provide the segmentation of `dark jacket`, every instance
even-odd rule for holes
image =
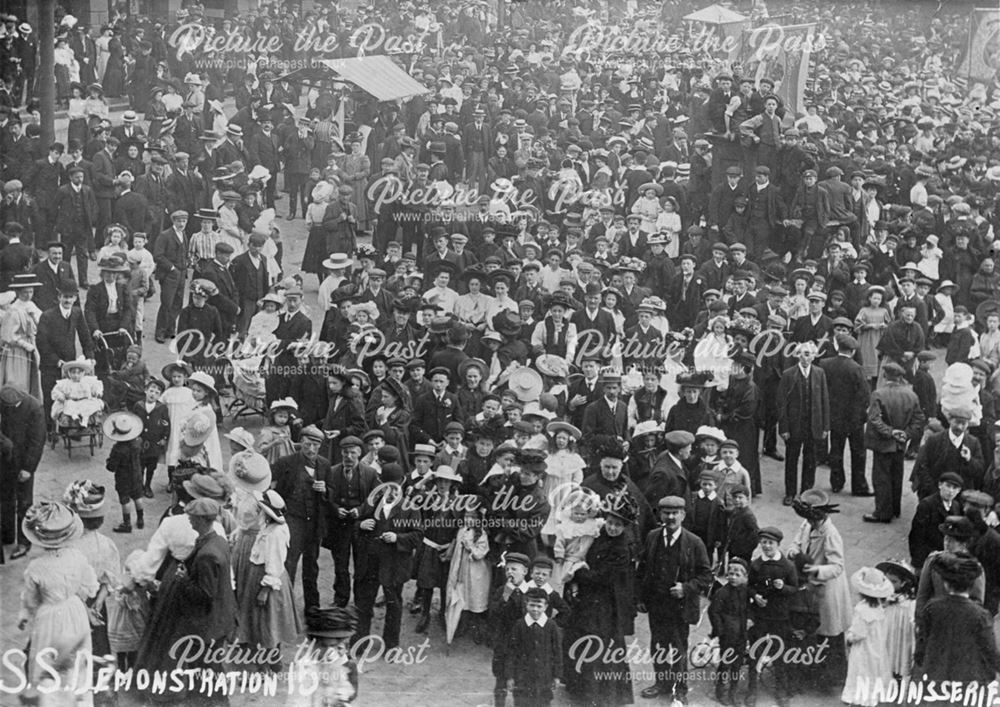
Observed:
[[[418,397],[414,400],[414,410],[410,425],[411,442],[415,443],[442,442],[444,437],[444,429],[448,423],[456,421],[465,423],[466,416],[456,395],[445,391],[440,402],[433,391]]]
[[[628,436],[628,421],[627,404],[619,398],[613,412],[606,398],[603,395],[585,408],[581,429],[587,445],[593,452],[614,442],[618,439],[625,440]]]
[[[516,694],[550,694],[554,679],[562,676],[562,651],[560,631],[555,622],[549,618],[543,627],[533,623],[529,627],[524,616],[513,623],[510,636],[511,651],[508,657],[507,668],[511,677],[513,677]]]
[[[33,299],[34,303],[44,312],[53,307],[57,306],[59,298],[58,285],[64,280],[72,282],[74,278],[73,270],[68,262],[62,260],[57,267],[57,271],[53,271],[47,260],[35,264],[31,271],[42,284],[42,287],[35,289]]]
[[[711,635],[719,638],[721,645],[742,649],[746,645],[749,611],[749,592],[746,584],[738,587],[726,584],[715,591],[708,609],[708,614],[712,628]]]
[[[143,421],[143,431],[141,437],[141,458],[157,458],[161,454],[165,452],[166,444],[170,434],[170,427],[169,411],[166,405],[158,402],[151,411],[147,411],[145,400],[140,400],[133,406],[132,411]]]
[[[183,243],[177,236],[175,230],[171,228],[160,233],[156,240],[153,251],[153,256],[155,264],[155,276],[161,280],[174,269],[179,270],[182,274],[186,274],[188,263],[187,258],[189,242],[186,236]]]
[[[21,401],[15,405],[0,404],[0,434],[11,442],[11,450],[3,454],[3,468],[17,472],[23,470],[34,474],[40,461],[44,449],[46,433],[46,422],[42,403],[32,396],[21,391],[17,391]],[[12,386],[3,387],[17,390]]]
[[[911,561],[914,567],[919,570],[930,554],[943,548],[943,535],[937,527],[949,516],[961,515],[962,511],[959,501],[955,499],[947,508],[938,492],[921,499],[916,507],[908,536],[908,542]]]
[[[669,617],[676,621],[676,613],[680,608],[680,617],[685,623],[696,624],[700,618],[700,598],[703,593],[707,593],[713,582],[712,572],[705,546],[697,536],[682,528],[678,539],[680,560],[676,575],[665,579],[660,573],[663,568],[660,550],[664,548],[664,528],[656,528],[647,534],[638,569],[636,593],[638,601],[642,602],[650,613],[650,621]],[[677,600],[670,596],[669,590],[677,581],[685,586],[683,599]]]
[[[902,430],[906,432],[908,440],[917,438],[922,432],[926,419],[916,395],[910,387],[900,382],[887,381],[885,385],[874,392],[871,396],[868,409],[865,433],[865,447],[876,452],[889,453],[906,450],[907,441],[899,442],[892,437],[893,430]],[[831,395],[836,401],[844,399]]]
[[[929,601],[916,618],[917,633],[918,637],[913,659],[928,680],[941,681],[978,682],[984,685],[991,682],[1000,668],[1000,660],[993,631],[993,618],[987,610],[970,598],[953,595],[947,595]]]
[[[966,461],[961,457],[959,449],[952,444],[949,435],[949,430],[945,429],[929,436],[920,447],[911,475],[911,484],[919,497],[923,498],[935,493],[940,475],[946,471],[953,471],[959,474],[964,482],[964,488],[978,489],[982,482],[985,465],[980,442],[972,434],[965,432],[961,446],[967,446],[970,451],[970,460]]]
[[[805,382],[798,364],[785,370],[779,383],[777,397],[779,434],[788,433],[793,439],[821,439],[830,429],[830,403],[824,370],[814,363],[810,368],[808,384],[810,393],[811,409],[805,410],[802,406]]]
[[[327,527],[327,518],[331,508],[329,492],[333,481],[330,462],[322,456],[317,456],[315,463],[315,480],[325,481],[328,490],[324,495],[313,490],[312,486],[314,481],[306,471],[305,457],[300,452],[279,458],[272,466],[273,487],[285,501],[287,515],[310,522],[311,531],[318,534],[321,541]]]
[[[92,334],[87,324],[83,313],[78,306],[74,306],[68,319],[63,318],[58,305],[43,312],[39,320],[36,338],[36,347],[39,352],[39,368],[58,368],[59,361],[71,361],[77,359],[77,348],[76,341],[78,338],[85,358],[94,358],[94,344]]]
[[[209,298],[208,302],[218,310],[221,320],[223,332],[227,334],[234,329],[239,309],[239,296],[230,270],[213,259],[201,270],[200,276],[214,283],[218,289],[218,293]]]
[[[110,305],[107,290],[102,282],[89,289],[84,310],[87,326],[90,331],[114,332],[121,328],[131,333],[134,326],[134,310],[126,285],[116,283],[118,315],[112,315],[108,313]]]
[[[339,430],[341,435],[329,441],[328,458],[335,463],[339,463],[341,456],[339,445],[340,440],[351,435],[360,437],[368,428],[365,418],[363,405],[360,396],[354,393],[349,392],[329,399],[326,415],[321,428],[325,431]]]
[[[85,185],[81,186],[81,193],[86,223],[80,224],[77,220],[72,203],[73,193],[73,187],[68,184],[59,188],[55,196],[53,211],[56,215],[55,224],[55,232],[60,235],[77,235],[83,231],[93,228],[98,222],[98,208],[93,189]]]
[[[381,505],[373,507],[366,502],[359,511],[359,520],[373,518],[377,523],[372,531],[361,531],[366,547],[366,551],[378,559],[379,567],[379,584],[387,586],[401,585],[411,578],[413,571],[414,551],[421,546],[423,537],[420,512],[413,508],[406,508],[404,501],[400,500],[391,508],[388,519],[384,517]],[[395,532],[397,537],[395,543],[387,543],[381,539],[381,535],[387,532]]]
[[[779,622],[788,621],[791,599],[796,593],[799,582],[795,566],[788,558],[783,556],[769,561],[761,556],[751,562],[749,577],[750,596],[759,595],[768,602],[766,606],[753,601],[752,616],[756,621]],[[784,585],[780,590],[774,587],[773,582],[780,578]]]
[[[232,259],[230,269],[236,289],[241,300],[251,300],[255,302],[267,293],[269,281],[265,259],[261,255],[259,267],[255,269],[248,253],[244,252]]]
[[[849,433],[863,426],[868,416],[868,405],[871,392],[869,384],[861,366],[851,358],[839,354],[818,362],[825,373],[829,399],[838,402],[830,407],[830,428],[832,432]]]
[[[237,615],[236,600],[233,588],[229,545],[225,539],[211,531],[196,541],[193,553],[184,562],[188,575],[177,580],[178,603],[177,622],[188,629],[184,632],[199,636],[207,642],[215,640],[220,643],[231,637],[236,627]]]

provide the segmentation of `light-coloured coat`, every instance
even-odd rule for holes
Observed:
[[[818,567],[818,572],[810,575],[810,581],[818,587],[820,626],[817,633],[822,636],[837,636],[845,632],[851,623],[852,617],[851,596],[847,576],[845,572],[844,546],[840,533],[827,518],[817,531],[812,529],[808,521],[803,521],[796,533],[789,552],[790,557],[801,552],[810,555],[812,565]]]

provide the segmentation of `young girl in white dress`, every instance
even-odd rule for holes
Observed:
[[[162,395],[161,400],[168,408],[170,423],[170,435],[167,443],[165,457],[169,473],[177,465],[179,456],[183,423],[190,415],[195,406],[195,401],[190,388],[186,386],[187,379],[191,374],[191,368],[186,362],[179,361],[165,365],[162,371],[162,375],[169,385]]]
[[[81,358],[75,361],[65,362],[62,367],[64,378],[57,381],[52,391],[52,419],[57,420],[63,415],[69,423],[80,426],[87,425],[92,416],[102,411],[104,407],[103,394],[103,385],[93,374],[93,363],[87,359]]]
[[[195,403],[190,415],[199,414],[203,415],[210,420],[210,431],[204,445],[211,469],[220,471],[224,470],[220,439],[218,431],[218,421],[214,406],[214,401],[218,394],[216,390],[214,381],[210,375],[201,371],[192,374],[188,379],[187,384],[190,389]]]

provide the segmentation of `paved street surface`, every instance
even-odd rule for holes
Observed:
[[[452,646],[446,645],[443,629],[434,620],[421,653],[427,659],[414,665],[390,665],[378,660],[364,665],[360,681],[359,705],[397,704],[439,706],[492,704],[491,652],[487,647],[474,645],[470,638],[457,638]],[[844,538],[847,553],[848,573],[886,558],[907,556],[906,536],[916,499],[908,492],[903,500],[903,518],[890,525],[865,525],[860,517],[873,509],[872,499],[857,499],[844,493],[833,496],[842,511],[832,519]],[[106,444],[92,458],[86,448],[73,449],[71,459],[61,447],[46,449],[36,479],[35,500],[57,499],[70,481],[86,478],[111,487],[113,480],[104,466],[110,445]],[[760,526],[776,525],[789,537],[796,531],[801,519],[780,504],[784,494],[782,465],[766,457],[762,462],[764,492],[753,504]],[[4,650],[24,647],[28,636],[16,629],[21,579],[27,557],[0,566],[0,644]],[[165,467],[161,466],[154,481],[155,499],[145,501],[147,529],[127,535],[112,534],[110,529],[120,521],[120,508],[112,492],[108,498],[108,512],[103,531],[115,539],[123,559],[134,549],[144,547],[168,501]],[[287,221],[287,196],[278,202],[278,225],[284,245],[284,269],[287,274],[298,272],[306,240],[304,220]],[[158,374],[163,365],[174,359],[165,346],[154,343],[151,324],[147,324],[144,343],[145,359],[151,372]],[[320,562],[320,587],[324,603],[332,601],[333,566],[329,551],[324,550]],[[416,655],[425,637],[413,632],[417,618],[404,613],[402,645]],[[276,698],[240,695],[231,700],[232,705],[255,705],[302,704],[282,695],[283,687]],[[690,705],[714,704],[711,681],[691,682]],[[306,305],[316,327],[323,320],[316,305],[317,279],[310,275],[305,278]],[[637,693],[653,681],[640,673],[652,670],[649,665],[632,665],[637,672],[635,698],[637,704],[670,704],[664,699],[644,700]],[[796,697],[794,705],[839,705],[839,686],[836,694]],[[635,638],[641,647],[648,647],[648,628],[644,616],[638,617]],[[155,322],[159,296],[146,303],[146,323]],[[821,466],[817,472],[818,486],[829,491],[829,469]],[[238,421],[255,434],[263,422],[258,416]],[[692,645],[708,633],[708,617],[692,633]],[[373,632],[380,633],[383,609],[377,609]],[[555,705],[569,704],[564,690],[557,690]],[[15,697],[0,694],[0,705],[18,704]],[[769,693],[761,693],[759,704],[766,706],[772,703]],[[65,137],[65,120],[56,125],[59,138]],[[0,677],[9,683],[13,677],[1,666]],[[89,280],[96,283],[99,275],[92,263]],[[120,705],[139,704],[131,697],[122,697]],[[234,426],[228,416],[222,423],[226,431]],[[297,605],[301,607],[301,588],[296,586]],[[412,582],[407,585],[406,599],[414,593]],[[912,464],[907,462],[906,478]]]

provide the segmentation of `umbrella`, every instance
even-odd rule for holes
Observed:
[[[446,626],[446,641],[449,646],[452,642],[465,607],[464,590],[461,581],[461,567],[463,555],[457,548],[456,553],[459,561],[455,561],[455,555],[450,566],[446,589],[448,603],[445,614]]]

